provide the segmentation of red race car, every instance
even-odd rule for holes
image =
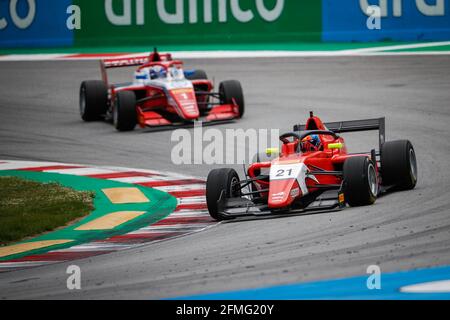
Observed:
[[[221,220],[250,215],[258,215],[343,208],[347,204],[352,206],[372,205],[381,193],[393,188],[402,189],[413,189],[417,181],[417,164],[413,145],[407,140],[385,142],[385,118],[324,123],[311,112],[310,116],[305,125],[295,125],[294,131],[279,136],[282,143],[281,152],[269,148],[266,153],[258,155],[255,162],[245,170],[246,178],[242,181],[234,169],[215,169],[210,172],[207,179],[206,196],[209,213],[215,220]],[[347,152],[344,140],[338,133],[362,131],[367,130],[379,130],[379,151],[373,150],[369,152],[351,154]]]
[[[178,60],[173,60],[171,54],[160,54],[155,50],[151,55],[126,58],[109,59],[101,61],[102,80],[92,80],[82,82],[80,90],[80,111],[81,117],[84,121],[111,120],[118,131],[129,131],[134,129],[138,123],[142,127],[166,126],[176,124],[186,124],[201,119],[206,122],[231,120],[241,118],[244,113],[244,97],[240,81],[231,80],[220,83],[218,92],[214,92],[213,82],[207,79],[206,73],[202,70],[196,70],[184,71],[182,62]],[[134,79],[132,83],[109,84],[106,70],[110,68],[128,67],[131,66],[139,66],[134,74]]]

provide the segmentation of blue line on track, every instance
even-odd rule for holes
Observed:
[[[274,286],[270,287],[254,289],[246,289],[237,291],[223,292],[192,296],[179,297],[175,299],[200,300],[288,300],[293,299],[298,300],[311,299],[342,300],[372,300],[376,299],[385,300],[450,300],[450,289],[448,284],[446,292],[418,293],[407,293],[399,291],[403,287],[418,284],[439,281],[450,280],[450,266],[425,269],[421,269],[391,273],[381,274],[381,289],[368,290],[367,285],[368,275],[347,278],[295,284]]]

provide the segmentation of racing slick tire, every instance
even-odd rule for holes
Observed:
[[[197,70],[193,70],[195,71],[191,74],[188,74],[186,77],[186,79],[191,80],[206,80],[208,79],[207,74],[204,70],[199,69]]]
[[[239,108],[239,117],[243,116],[245,109],[245,104],[242,86],[239,81],[235,80],[229,80],[220,83],[219,88],[219,92],[221,103],[226,104],[233,104],[233,98]]]
[[[210,98],[207,94],[206,96],[202,95],[197,95],[197,101],[204,99],[205,104],[199,104],[199,108],[200,114],[201,116],[205,116],[209,113],[211,108],[210,109],[209,102]],[[198,69],[199,70],[194,70],[193,73],[186,75],[186,79],[191,80],[207,80],[208,78],[207,74],[204,70]],[[194,84],[194,89],[196,92],[201,91],[208,91],[208,85],[203,85],[205,84],[200,85],[196,84],[195,86]]]
[[[102,116],[106,113],[107,109],[108,93],[108,89],[106,85],[103,81],[99,80],[90,80],[88,81],[83,81],[80,87],[80,96],[79,105],[81,118],[85,121],[93,121],[100,120]]]
[[[414,148],[409,140],[397,140],[384,143],[381,148],[381,169],[382,183],[387,186],[394,185],[398,188],[404,190],[413,189],[417,182],[417,163]]]
[[[378,181],[375,166],[371,160],[367,157],[350,157],[344,162],[343,173],[343,189],[346,202],[351,206],[361,206],[373,204],[376,200],[378,192]]]
[[[226,198],[235,197],[240,195],[240,191],[233,190],[233,185],[240,181],[239,177],[237,173],[234,169],[226,168],[220,169],[214,169],[208,174],[206,186],[206,198],[208,210],[211,217],[217,221],[232,219],[219,213],[218,203],[223,191]]]
[[[136,104],[136,98],[134,92],[130,91],[119,91],[116,96],[115,104],[113,110],[113,121],[115,128],[119,131],[129,131],[134,130],[137,123]]]

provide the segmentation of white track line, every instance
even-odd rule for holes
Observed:
[[[388,52],[393,50],[416,49],[431,47],[448,46],[450,42],[446,41],[444,42],[432,42],[412,44],[374,47],[353,49],[322,51],[303,51],[281,50],[270,50],[244,51],[240,50],[214,51],[177,51],[172,53],[175,59],[206,59],[229,58],[269,58],[292,57],[330,57],[355,56],[369,56],[414,55],[449,55],[450,51],[428,51],[406,52]],[[98,60],[108,58],[105,56],[97,57],[93,56],[83,57],[72,57],[77,54],[14,54],[8,55],[0,56],[0,61],[53,61],[57,60],[61,61],[72,60]],[[148,54],[148,52],[143,52],[120,56],[113,56],[110,58],[130,57]]]
[[[152,174],[156,176],[167,176],[173,178],[173,180],[178,179],[199,179],[199,177],[197,177],[166,171],[159,171],[144,169],[133,168],[123,167],[101,166],[98,166],[96,167],[107,169],[109,169],[122,172],[127,171],[135,171]]]
[[[13,55],[8,55],[0,56],[0,61],[43,61],[56,60],[61,57],[63,56],[67,56],[67,54],[11,54]]]
[[[151,175],[160,175],[164,173],[160,171],[151,170],[147,169],[141,169],[124,167],[106,166],[90,166],[93,167],[97,167],[99,168],[111,170],[115,172],[129,172],[133,171],[138,172],[147,173]]]
[[[7,162],[5,163],[0,163],[0,170],[10,170],[26,168],[31,168],[47,166],[60,165],[67,165],[63,163],[47,162],[42,162],[22,161],[16,161],[10,162],[7,160],[1,160]]]
[[[167,186],[151,187],[153,188],[161,191],[168,192],[190,191],[193,190],[204,190],[206,189],[205,184],[192,184],[188,185],[183,185]]]
[[[184,209],[177,211],[171,214],[172,215],[181,215],[185,214],[200,215],[209,215],[209,213],[207,209]]]
[[[395,50],[417,49],[422,48],[433,47],[446,46],[450,45],[450,41],[445,41],[441,42],[421,43],[412,44],[398,45],[387,46],[375,47],[344,50],[340,52],[352,54],[362,53],[379,52]]]
[[[27,267],[31,267],[38,266],[46,264],[51,264],[55,262],[59,262],[56,260],[52,261],[31,261],[11,262],[0,262],[0,268],[10,268]]]
[[[139,234],[156,233],[160,233],[179,232],[194,231],[198,229],[204,228],[206,226],[203,224],[176,224],[172,225],[167,225],[155,226],[145,227],[134,231],[127,234]]]
[[[89,243],[78,245],[68,248],[58,250],[54,250],[50,252],[80,252],[101,251],[114,251],[119,250],[128,249],[133,247],[133,245],[128,245],[112,243],[106,243],[108,242],[102,243],[93,242]]]
[[[116,178],[112,178],[107,180],[119,182],[135,184],[140,183],[152,182],[159,181],[162,179],[155,180],[155,178],[153,178],[142,176],[131,176],[132,174],[131,175],[130,173],[130,177]],[[167,177],[166,180],[168,180]]]
[[[117,172],[117,171],[108,170],[99,168],[94,168],[91,167],[87,168],[82,168],[62,169],[46,170],[43,172],[52,173],[57,173],[71,175],[83,176],[97,174],[109,174]]]
[[[183,217],[198,217],[209,216],[209,215],[208,211],[201,210],[197,211],[190,211],[192,210],[187,211],[181,210],[182,211],[175,212],[170,215],[170,217],[176,218]]]
[[[206,203],[206,197],[204,196],[193,196],[195,197],[191,197],[177,198],[178,202],[179,205],[190,204],[202,204]]]

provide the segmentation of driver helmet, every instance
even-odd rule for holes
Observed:
[[[150,77],[151,80],[156,79],[165,78],[167,73],[165,69],[161,66],[153,66],[155,67],[151,67],[149,71]]]
[[[301,148],[302,152],[315,151],[319,151],[322,145],[321,139],[320,139],[319,135],[315,134],[312,134],[304,138],[301,143]]]
[[[175,79],[183,79],[184,75],[182,70],[176,67],[170,67],[169,69],[169,73],[172,78]]]

